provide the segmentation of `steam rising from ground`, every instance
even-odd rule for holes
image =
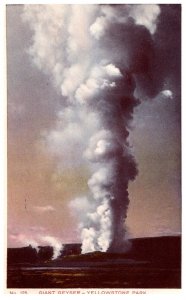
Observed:
[[[65,167],[71,167],[75,164],[87,163],[90,168],[92,175],[88,182],[90,195],[77,198],[70,203],[70,208],[77,211],[79,218],[83,253],[95,251],[123,251],[125,247],[125,222],[129,202],[128,193],[128,184],[130,180],[134,180],[137,173],[136,163],[132,153],[128,138],[134,109],[140,102],[136,96],[152,97],[161,91],[163,84],[161,76],[157,77],[157,68],[155,68],[156,50],[154,39],[160,9],[159,5],[26,5],[24,9],[23,20],[28,22],[33,33],[33,37],[29,52],[36,66],[51,77],[56,88],[61,93],[63,100],[63,106],[57,117],[55,129],[43,135],[48,149],[58,158],[59,162],[65,160]],[[52,245],[52,240],[48,240]],[[163,93],[168,95],[167,91]]]
[[[52,259],[56,259],[61,253],[63,249],[63,246],[59,240],[59,239],[50,235],[46,235],[46,233],[38,233],[39,229],[40,228],[36,228],[37,231],[38,232],[34,234],[34,238],[33,236],[33,232],[30,233],[30,235],[23,233],[19,234],[13,233],[11,235],[11,239],[14,240],[15,243],[17,243],[22,246],[26,246],[30,245],[38,251],[40,249],[37,247],[42,246],[52,246],[53,248],[53,255]]]

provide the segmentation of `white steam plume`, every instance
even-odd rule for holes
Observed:
[[[39,249],[39,246],[51,246],[53,249],[53,255],[52,259],[56,259],[61,253],[63,249],[63,246],[59,240],[59,239],[53,236],[45,234],[46,233],[39,233],[40,228],[36,228],[37,231],[36,232],[18,233],[11,233],[10,238],[19,246],[17,247],[24,246],[24,247],[30,245],[34,248],[35,248],[38,253]]]
[[[135,88],[140,88],[148,95],[152,93],[150,85],[147,80],[151,77],[145,75],[143,62],[148,62],[151,69],[150,59],[152,58],[149,53],[153,51],[153,43],[152,36],[155,32],[157,19],[160,13],[160,9],[158,5],[25,5],[23,16],[24,21],[28,22],[33,33],[33,37],[29,52],[36,66],[51,77],[55,86],[66,100],[66,106],[58,113],[56,127],[52,132],[45,134],[46,143],[59,159],[65,157],[68,161],[68,153],[75,148],[76,154],[73,164],[83,160],[89,162],[92,175],[88,182],[90,193],[89,197],[76,198],[69,206],[77,210],[80,221],[82,244],[82,252],[103,251],[123,251],[125,245],[124,241],[125,233],[124,221],[127,215],[128,202],[128,186],[129,180],[134,180],[137,173],[135,161],[131,153],[131,148],[128,141],[129,130],[135,106],[139,104],[139,100],[134,97]],[[144,43],[146,48],[140,52]]]
[[[49,245],[53,247],[53,255],[52,259],[56,259],[60,254],[63,248],[63,247],[60,241],[56,238],[52,236],[44,236],[40,239],[42,240],[44,244]]]

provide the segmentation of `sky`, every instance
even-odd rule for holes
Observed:
[[[88,181],[91,176],[93,167],[82,157],[86,142],[99,125],[94,114],[89,114],[89,118],[85,119],[85,111],[71,110],[71,105],[65,100],[72,97],[71,84],[79,80],[83,82],[80,71],[75,69],[66,76],[60,90],[58,81],[63,71],[63,64],[59,64],[55,74],[51,74],[53,56],[59,57],[59,61],[66,60],[61,53],[64,49],[63,40],[65,34],[65,25],[61,33],[62,20],[69,17],[68,12],[62,12],[58,9],[53,12],[44,10],[45,14],[30,13],[29,9],[23,12],[23,6],[8,5],[7,10],[7,53],[8,107],[8,247],[18,247],[29,244],[35,245],[42,244],[55,244],[57,248],[60,243],[80,242],[79,217],[82,213],[74,210],[74,199],[81,199],[82,206],[86,207],[87,203],[84,197],[89,193]],[[130,45],[138,46],[137,42],[130,40],[131,29],[136,35],[141,33],[151,35],[155,45],[151,54],[145,58],[153,62],[150,70],[146,71],[152,79],[152,89],[148,81],[138,78],[139,86],[136,92],[141,102],[134,110],[129,132],[129,138],[133,155],[137,165],[138,173],[133,181],[129,181],[129,203],[125,222],[127,230],[126,235],[130,237],[137,237],[179,234],[181,230],[180,156],[180,18],[180,7],[175,5],[164,5],[154,11],[157,18],[149,20],[145,18],[145,9],[139,11],[139,6],[130,12],[136,26],[133,30],[128,26],[129,37],[122,33],[121,37],[128,39]],[[90,50],[92,46],[81,34],[81,30],[78,39],[82,54],[80,61],[81,67],[91,54]],[[72,42],[76,40],[76,21],[81,28],[85,23],[80,23],[81,8],[77,15],[74,11],[74,18],[68,28]],[[33,38],[39,27],[35,29],[32,24],[40,25],[34,22],[35,14],[42,25],[46,25],[42,18],[46,16],[47,23],[54,26],[45,31],[41,25],[41,32]],[[100,41],[100,35],[103,29],[99,30],[100,20],[98,16],[92,30],[95,40]],[[115,22],[112,10],[107,12],[104,22]],[[112,31],[110,27],[109,38],[104,40],[104,50],[110,59],[111,54],[107,52],[107,44],[110,39]],[[136,69],[137,77],[143,66],[134,66],[128,67]],[[129,52],[133,53],[134,60],[139,54],[129,48]],[[96,53],[90,64],[96,64]],[[118,24],[113,30],[114,34],[120,28]],[[122,52],[125,59],[129,60],[126,53]],[[111,70],[117,75],[117,68]],[[113,44],[117,41],[113,34]],[[56,24],[52,21],[55,14]],[[124,22],[120,14],[120,23]],[[78,95],[83,95],[81,89]],[[156,70],[154,77],[152,71]],[[138,17],[144,14],[144,18]],[[147,43],[147,49],[151,45]],[[116,49],[120,49],[119,43]]]

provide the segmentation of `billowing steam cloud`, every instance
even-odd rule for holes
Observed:
[[[76,210],[79,216],[83,253],[94,251],[124,251],[125,228],[124,224],[129,203],[128,192],[128,185],[130,180],[134,180],[137,173],[136,163],[132,153],[128,138],[134,109],[140,102],[138,99],[153,97],[161,91],[164,83],[157,69],[159,54],[155,41],[156,37],[157,21],[161,11],[159,5],[30,5],[24,7],[23,19],[28,22],[33,33],[33,39],[29,52],[36,66],[51,77],[56,88],[62,95],[64,106],[58,114],[55,129],[45,135],[46,144],[59,160],[59,166],[65,156],[66,167],[70,167],[70,163],[75,164],[85,162],[89,165],[92,175],[88,182],[91,195],[77,198],[70,203],[70,207]]]
[[[38,251],[39,251],[39,246],[48,246],[48,245],[53,247],[53,255],[52,259],[56,259],[61,253],[63,249],[63,246],[59,240],[59,239],[50,235],[46,235],[46,233],[39,233],[39,228],[37,228],[33,230],[37,230],[33,237],[33,232],[29,234],[22,233],[20,234],[15,233],[11,233],[11,239],[20,246],[26,246],[30,245]]]

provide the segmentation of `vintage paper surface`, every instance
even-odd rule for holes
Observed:
[[[8,128],[8,197],[7,220],[8,225],[7,288],[7,293],[72,294],[149,294],[152,288],[154,292],[171,290],[179,293],[181,286],[181,231],[180,154],[181,64],[180,60],[181,24],[181,5],[157,5],[131,4],[107,5],[8,5],[6,9],[7,23],[7,60]]]

